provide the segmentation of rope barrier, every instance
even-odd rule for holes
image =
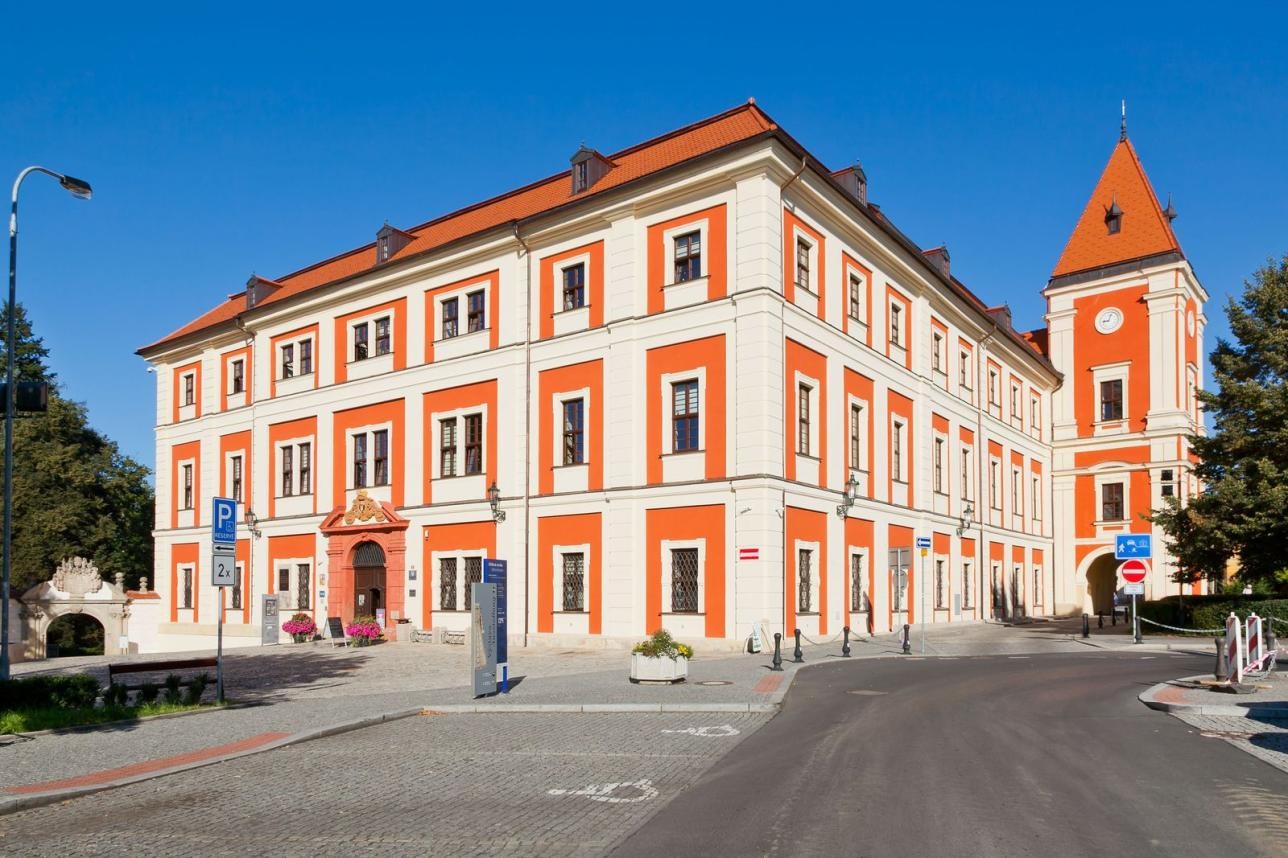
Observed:
[[[1224,634],[1225,628],[1213,629],[1191,629],[1172,626],[1150,620],[1144,617],[1138,617],[1139,621],[1145,623],[1162,628],[1183,633],[1200,634],[1208,635],[1213,634]]]

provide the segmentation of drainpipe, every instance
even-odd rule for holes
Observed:
[[[518,222],[514,221],[512,225],[515,239],[523,249],[524,294],[526,303],[524,353],[524,419],[525,431],[523,487],[523,530],[524,534],[523,563],[525,585],[524,595],[523,647],[529,646],[530,598],[532,587],[530,571],[530,475],[532,435],[531,412],[531,322],[533,311],[530,270],[530,248],[521,236]]]
[[[255,332],[246,327],[240,313],[234,317],[234,324],[242,334],[250,351],[251,361],[251,371],[246,391],[251,407],[251,460],[247,472],[250,476],[252,494],[244,503],[244,509],[252,510],[253,489],[257,484],[254,475],[259,462],[255,446],[257,433],[255,420],[256,414],[257,398],[255,388],[255,362],[254,346]],[[248,529],[248,546],[246,570],[247,581],[243,593],[243,614],[248,604],[252,615],[254,611],[253,588],[254,579],[253,560],[256,544],[255,532],[258,526],[250,525]],[[222,589],[220,587],[221,613],[223,612]],[[221,460],[218,465],[221,469],[223,465]],[[226,394],[221,390],[221,396]],[[268,479],[273,479],[270,473]],[[269,371],[272,372],[271,362]]]
[[[786,542],[786,508],[785,488],[780,493],[780,511],[783,551],[782,555],[783,563],[782,581],[783,585],[783,598],[782,619],[784,637],[789,632],[787,620],[788,602],[790,595],[788,588],[790,561],[789,547]],[[785,290],[780,296],[780,325],[779,329],[780,337],[783,341],[781,351],[784,370],[786,373],[786,349],[784,333],[785,325]],[[802,155],[800,167],[784,182],[779,186],[780,194],[780,209],[783,204],[783,192],[802,175],[807,166],[807,157]],[[785,446],[785,455],[793,455],[787,451]]]
[[[992,497],[989,498],[990,507],[982,507],[982,489],[987,458],[987,446],[984,439],[982,418],[984,398],[989,394],[986,387],[987,359],[986,346],[997,334],[997,322],[992,320],[992,330],[979,342],[979,360],[977,366],[976,406],[977,418],[976,445],[977,465],[976,496],[979,503],[979,538],[977,542],[977,566],[980,578],[980,587],[976,590],[981,598],[984,592],[982,584],[986,578],[990,582],[988,610],[992,610],[993,591],[991,585],[991,569],[986,576],[984,552],[986,516],[991,507]],[[985,606],[980,606],[981,618],[984,618]]]

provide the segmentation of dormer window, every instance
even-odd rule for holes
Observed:
[[[412,240],[413,236],[386,223],[377,233],[376,244],[376,265],[382,264],[394,256]]]
[[[1116,197],[1111,202],[1111,206],[1106,209],[1105,216],[1105,222],[1109,234],[1116,234],[1120,232],[1122,223],[1123,212],[1116,202]]]
[[[582,145],[570,159],[572,183],[571,193],[575,195],[584,192],[590,188],[612,168],[612,163],[594,150]]]

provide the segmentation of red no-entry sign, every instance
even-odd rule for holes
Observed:
[[[1144,560],[1132,559],[1122,563],[1119,568],[1119,572],[1123,579],[1128,583],[1136,584],[1144,582],[1149,570],[1148,564]]]

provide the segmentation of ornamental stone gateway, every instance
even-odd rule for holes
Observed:
[[[72,557],[61,560],[50,579],[32,587],[20,597],[21,607],[23,655],[28,660],[46,659],[46,638],[50,625],[61,616],[85,614],[100,622],[104,630],[104,654],[119,655],[128,652],[125,629],[131,601],[124,588],[124,576],[118,572],[113,583],[104,581],[94,563],[82,557]]]

